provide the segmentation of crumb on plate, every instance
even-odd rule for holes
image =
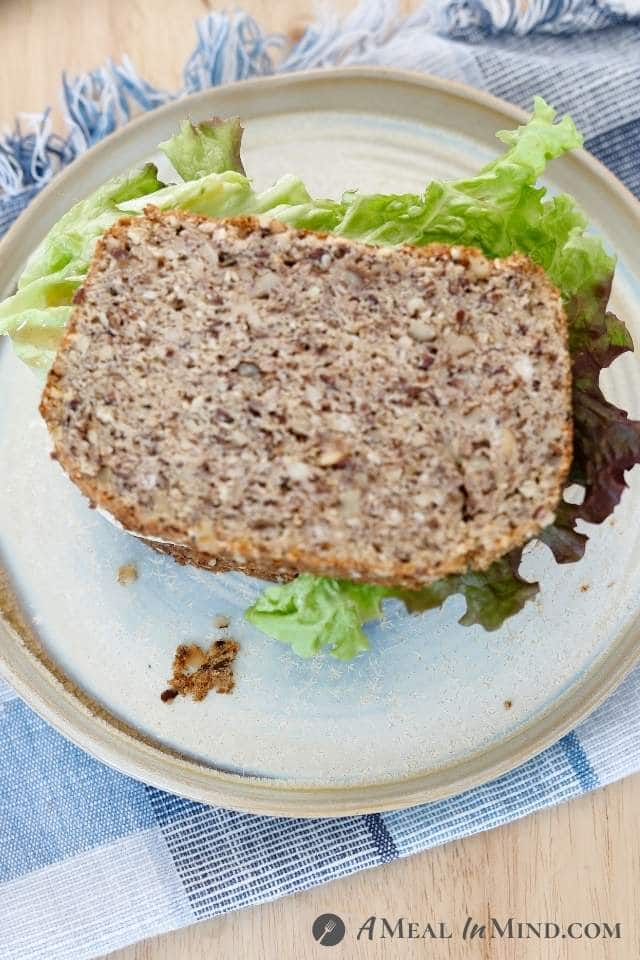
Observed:
[[[239,644],[230,638],[213,641],[206,653],[198,644],[182,644],[177,647],[173,663],[173,671],[168,688],[161,695],[162,702],[170,702],[179,694],[192,697],[195,701],[203,700],[211,690],[220,693],[231,693],[235,684],[232,665],[239,649]]]
[[[126,586],[135,582],[138,578],[138,572],[136,564],[131,563],[120,566],[117,572],[117,582]]]

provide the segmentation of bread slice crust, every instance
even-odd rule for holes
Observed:
[[[102,236],[43,392],[40,409],[52,436],[55,457],[89,500],[135,534],[170,542],[152,544],[180,560],[215,570],[235,569],[274,580],[306,572],[358,581],[414,587],[469,568],[482,570],[549,524],[560,499],[572,457],[571,379],[566,320],[559,294],[542,270],[521,254],[490,261],[475,249],[434,244],[423,247],[379,247],[247,217],[220,220],[148,208],[143,217],[123,218]]]

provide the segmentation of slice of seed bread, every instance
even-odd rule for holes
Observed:
[[[560,498],[572,452],[571,386],[566,323],[559,295],[542,271],[520,254],[492,262],[474,250],[444,246],[383,248],[245,218],[218,220],[148,209],[143,217],[121,220],[102,237],[44,391],[40,409],[52,435],[56,458],[92,503],[108,511],[129,530],[175,543],[178,558],[216,569],[241,569],[276,578],[306,571],[361,581],[416,586],[469,567],[482,569],[549,523]]]

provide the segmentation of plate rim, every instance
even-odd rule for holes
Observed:
[[[584,672],[584,676],[541,712],[508,735],[434,771],[350,785],[324,785],[244,776],[223,771],[140,738],[141,734],[105,718],[104,709],[68,689],[37,654],[27,624],[6,612],[16,597],[11,597],[0,613],[0,674],[38,715],[69,740],[108,766],[147,784],[201,802],[259,814],[304,817],[328,817],[363,814],[403,808],[457,794],[503,775],[555,743],[603,702],[640,659],[640,610],[617,636],[615,644]],[[507,120],[522,122],[528,115],[520,108],[468,85],[415,71],[358,66],[305,71],[248,79],[195,93],[136,117],[81,155],[58,175],[37,195],[0,243],[0,262],[13,260],[8,254],[22,235],[32,235],[41,208],[76,175],[95,162],[96,156],[106,155],[119,137],[135,138],[137,130],[161,114],[175,111],[178,102],[187,114],[215,95],[268,87],[275,89],[308,83],[374,79],[451,94],[501,114]],[[578,150],[572,157],[615,193],[640,228],[640,201],[602,164],[585,150]],[[8,268],[9,285],[17,271]]]

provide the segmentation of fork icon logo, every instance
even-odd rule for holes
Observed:
[[[333,946],[339,944],[343,939],[345,935],[345,925],[343,921],[338,915],[327,913],[317,917],[313,924],[312,931],[314,938],[320,945],[327,946]]]

